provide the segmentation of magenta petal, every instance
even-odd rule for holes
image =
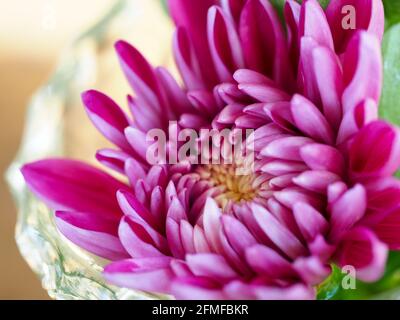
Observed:
[[[374,121],[361,129],[356,136],[351,144],[349,152],[350,170],[354,177],[390,176],[400,167],[400,142],[398,129],[382,121]]]
[[[332,50],[334,50],[333,40],[330,28],[324,12],[317,0],[308,0],[303,2],[301,9],[299,27],[299,37],[310,37],[314,39],[319,45],[324,46]]]
[[[103,274],[107,281],[119,286],[139,290],[163,293],[169,293],[171,281],[173,278],[173,274],[170,267],[171,258],[163,257],[159,258],[147,258],[123,260],[113,263],[105,267]]]
[[[119,220],[118,218],[111,217],[107,217],[92,213],[91,213],[56,211],[56,223],[57,227],[64,236],[80,247],[94,254],[109,260],[119,260],[129,257],[117,236],[117,232]]]
[[[355,267],[357,272],[356,274],[357,278],[367,282],[373,282],[378,280],[383,275],[385,268],[388,251],[387,246],[378,239],[373,232],[368,229],[359,227],[354,229],[347,234],[343,240],[339,249],[337,259],[340,266],[349,265]]]
[[[378,106],[381,93],[381,89],[383,81],[383,72],[381,50],[380,44],[377,38],[370,34],[364,31],[359,31],[352,39],[349,44],[343,59],[343,72],[345,88],[343,94],[342,100],[344,112],[348,112],[357,106],[359,103],[368,98],[373,99]]]
[[[262,207],[257,205],[252,206],[254,216],[257,221],[259,225],[268,237],[284,252],[291,258],[296,258],[297,256],[305,254],[305,248],[292,232],[290,231],[273,216],[272,214]]]
[[[166,234],[169,247],[173,256],[180,259],[183,259],[185,255],[185,250],[182,243],[180,232],[180,224],[173,219],[169,217],[167,217],[166,224]]]
[[[82,99],[89,117],[98,130],[109,140],[124,150],[130,151],[131,149],[125,138],[124,133],[125,128],[129,126],[129,124],[126,115],[114,101],[105,95],[95,90],[91,90],[82,94]]]
[[[111,169],[123,174],[125,173],[125,162],[131,157],[126,153],[121,151],[110,149],[102,149],[96,152],[96,159],[102,164],[106,166]]]
[[[198,58],[203,76],[208,86],[214,85],[217,81],[215,71],[212,66],[213,66],[206,35],[207,25],[207,13],[209,8],[218,2],[214,0],[205,0],[193,2],[194,1],[180,0],[168,0],[168,3],[171,15],[177,27],[185,29],[188,36],[192,41],[195,53]]]
[[[159,257],[164,255],[162,252],[168,253],[168,247],[166,239],[144,222],[137,219],[134,219],[126,216],[121,221],[119,228],[119,237],[123,245],[129,254],[134,258]]]
[[[300,151],[303,161],[306,163],[308,167],[314,170],[329,171],[339,175],[342,175],[344,168],[344,160],[342,155],[336,148],[322,144],[310,144],[303,147]]]
[[[301,9],[301,5],[294,0],[287,0],[285,3],[284,12],[285,20],[287,27],[287,34],[289,46],[290,57],[295,73],[297,72],[299,57],[300,48],[299,47],[299,26]]]
[[[21,171],[29,188],[41,199],[53,209],[61,210],[98,213],[108,215],[115,215],[120,216],[121,214],[115,195],[118,189],[127,189],[127,186],[106,173],[96,168],[82,162],[63,159],[47,159],[28,164],[23,167]]]
[[[366,196],[366,192],[363,186],[358,184],[344,193],[332,206],[331,211],[331,227],[330,238],[334,241],[339,240],[342,235],[348,230],[358,221],[364,216],[366,208],[367,202]]]
[[[375,233],[379,239],[389,246],[390,250],[400,250],[400,234],[399,230],[400,226],[400,212],[399,207],[390,213],[373,228]]]
[[[369,123],[378,119],[378,110],[377,105],[375,101],[371,99],[367,99],[359,103],[354,109],[350,111],[345,114],[341,123],[339,129],[337,137],[337,144],[341,144],[352,138],[363,127]]]
[[[310,285],[317,285],[323,282],[327,278],[331,271],[330,265],[323,264],[320,259],[314,256],[309,257],[302,257],[296,260],[293,265],[294,265],[295,270],[299,273],[302,278],[304,282]]]

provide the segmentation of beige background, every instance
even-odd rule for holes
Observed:
[[[87,27],[112,5],[113,0],[16,0],[10,1],[0,0],[0,172],[1,176],[0,187],[0,299],[48,299],[46,293],[41,289],[40,282],[27,266],[19,254],[14,241],[14,230],[16,211],[3,177],[3,173],[13,158],[18,146],[23,125],[25,108],[33,91],[45,81],[53,69],[60,51],[82,30]]]

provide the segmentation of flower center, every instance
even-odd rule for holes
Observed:
[[[259,196],[259,192],[262,188],[261,184],[257,183],[257,176],[251,172],[242,172],[238,166],[234,165],[229,165],[223,164],[217,165],[203,165],[198,167],[196,171],[199,175],[201,180],[205,180],[211,183],[212,187],[216,187],[221,191],[214,198],[218,204],[223,209],[225,209],[229,203],[241,203],[249,201],[252,201]]]

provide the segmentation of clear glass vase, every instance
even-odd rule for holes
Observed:
[[[113,44],[119,39],[127,40],[137,47],[156,65],[170,66],[172,59],[170,49],[172,26],[160,0],[119,0],[95,26],[81,35],[64,53],[54,74],[50,79],[34,96],[28,108],[25,130],[22,143],[17,156],[7,172],[7,179],[19,209],[16,231],[16,240],[22,254],[30,266],[40,277],[44,288],[53,299],[155,299],[168,297],[113,287],[105,283],[101,275],[105,262],[72,244],[58,232],[55,226],[52,212],[41,202],[36,199],[27,189],[19,168],[25,163],[44,158],[60,156],[84,160],[95,163],[94,157],[95,151],[100,146],[104,147],[107,143],[93,127],[87,118],[80,100],[80,92],[93,88],[106,92],[121,104],[125,106],[126,94],[130,91],[120,70]]]

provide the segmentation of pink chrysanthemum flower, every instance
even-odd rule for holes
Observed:
[[[102,164],[126,176],[129,183],[120,182],[103,171],[77,161],[56,159],[43,160],[25,166],[22,171],[30,189],[56,211],[56,222],[59,229],[67,238],[88,251],[112,261],[104,270],[105,279],[117,285],[147,291],[167,293],[179,298],[198,299],[306,299],[315,297],[315,287],[330,274],[330,263],[354,266],[360,280],[374,281],[383,274],[388,250],[400,248],[400,182],[392,177],[400,164],[400,142],[398,129],[376,118],[382,83],[382,66],[380,46],[384,25],[383,7],[380,0],[333,0],[324,12],[316,0],[307,0],[301,4],[288,0],[284,11],[285,29],[269,0],[169,0],[169,7],[177,28],[174,41],[174,54],[184,85],[183,89],[165,69],[152,67],[137,50],[121,40],[116,46],[123,70],[136,95],[127,99],[134,119],[130,119],[111,99],[96,91],[88,91],[82,96],[88,115],[102,134],[117,146],[117,150],[103,149],[95,155]],[[157,127],[167,132],[170,120],[177,120],[180,128],[235,128],[256,130],[245,142],[254,149],[256,156],[255,171],[245,176],[235,175],[235,165],[198,165],[188,161],[172,165],[150,165],[146,160],[148,131]],[[356,29],[344,30],[342,26],[342,7],[350,4],[357,9]]]

